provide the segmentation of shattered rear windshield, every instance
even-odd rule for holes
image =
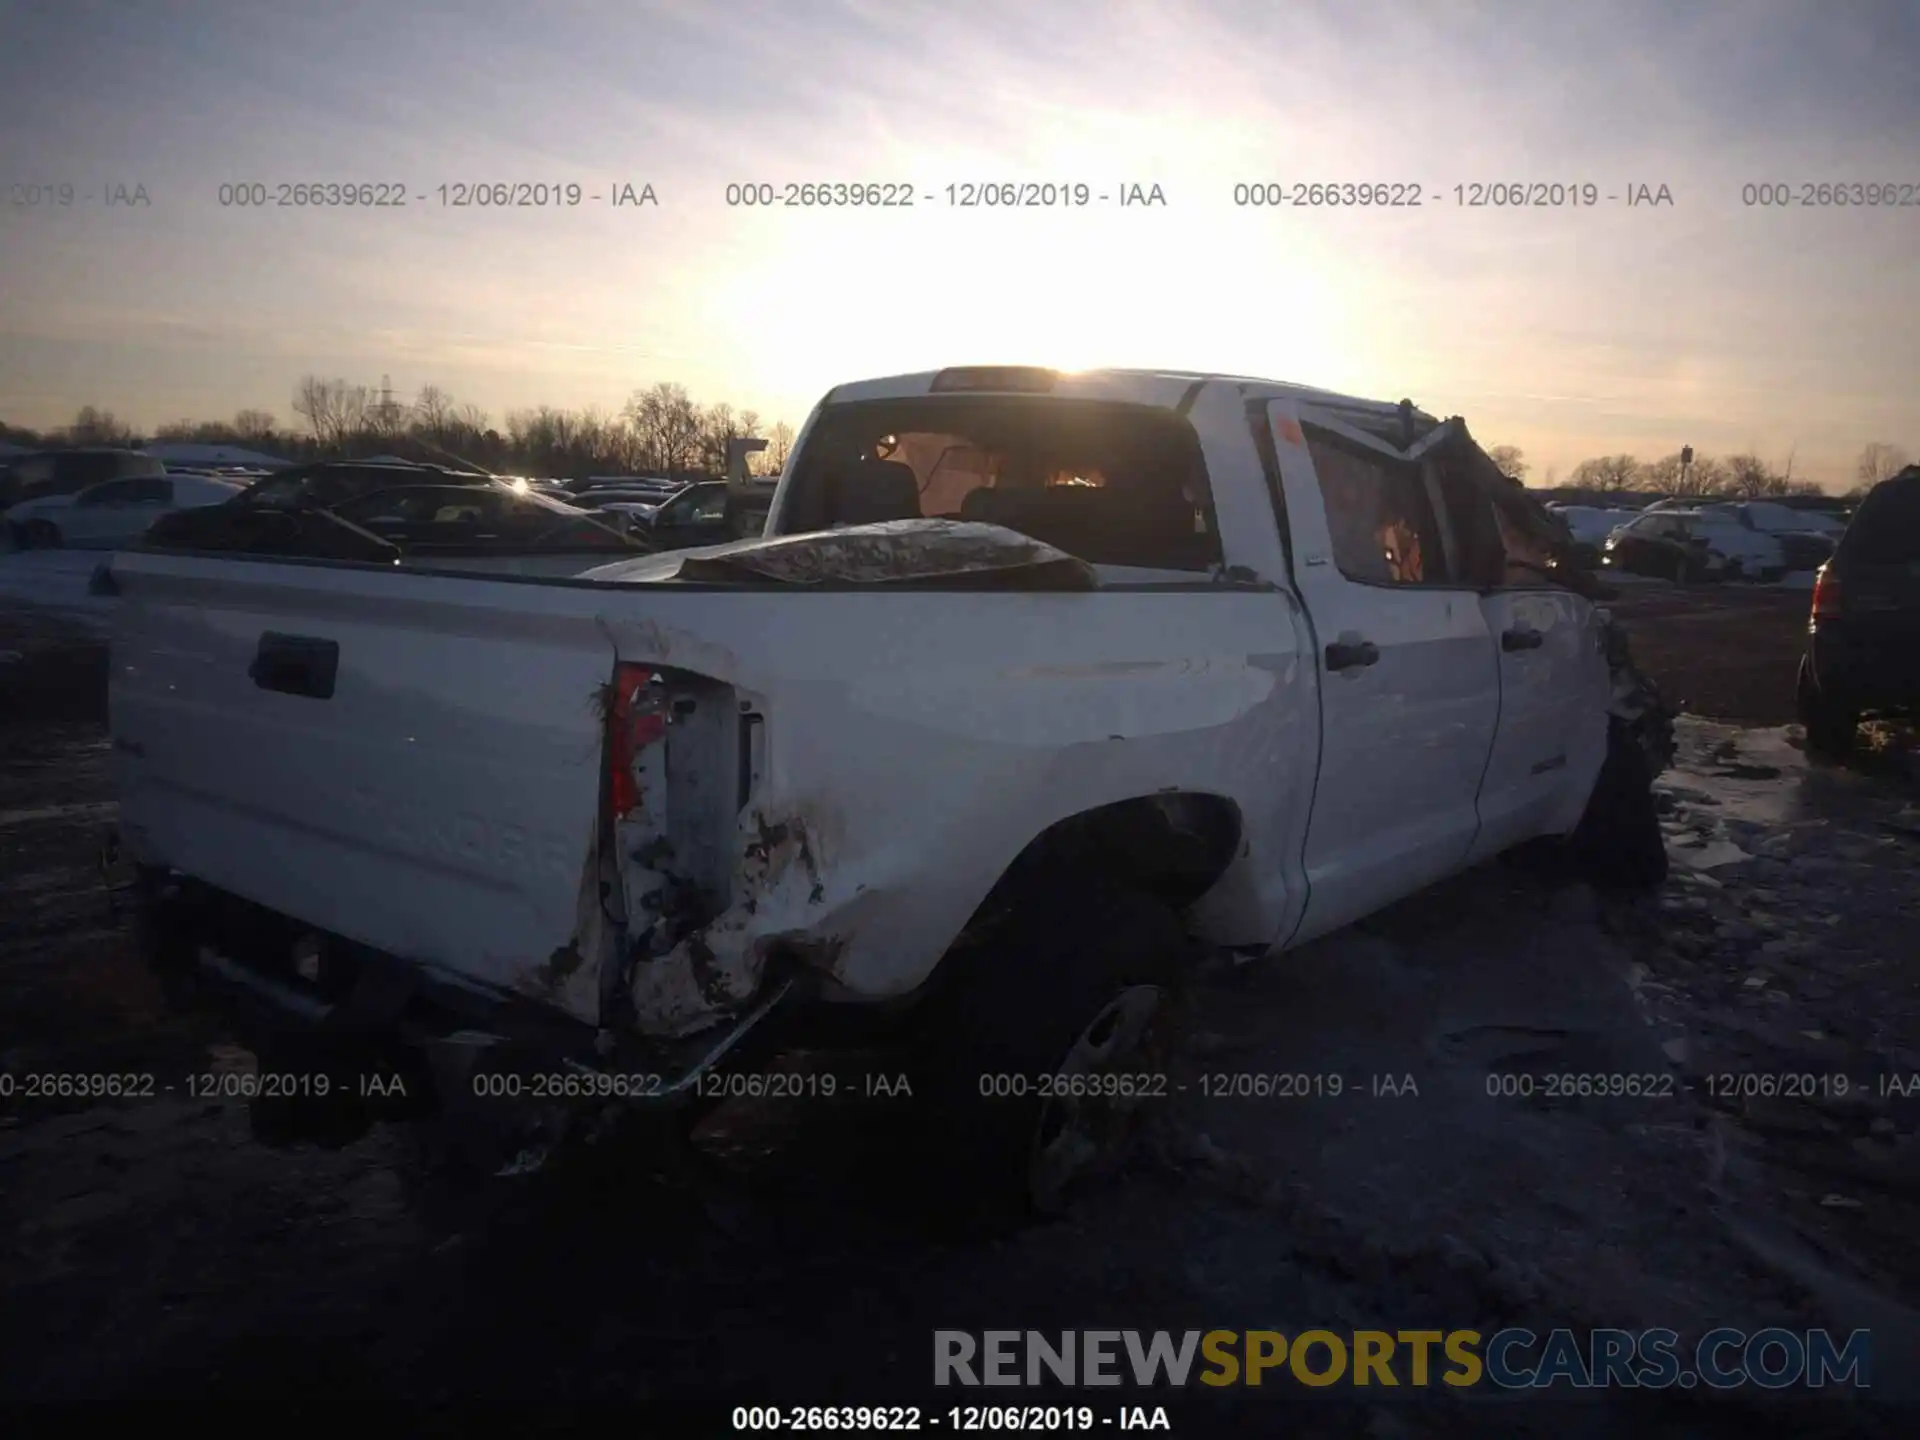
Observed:
[[[1089,563],[1193,571],[1207,571],[1222,560],[1208,479],[1196,435],[1185,418],[1155,407],[1043,397],[944,396],[832,406],[818,418],[794,472],[779,534],[924,518],[986,523],[1015,531]]]

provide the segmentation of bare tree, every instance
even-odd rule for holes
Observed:
[[[1861,490],[1867,489],[1904,469],[1910,462],[1908,454],[1900,446],[1884,442],[1872,442],[1863,448],[1856,464],[1856,479]]]
[[[124,446],[132,444],[135,438],[131,427],[120,421],[110,411],[87,405],[80,408],[68,430],[68,442],[74,445],[99,446]]]
[[[278,432],[277,421],[272,413],[259,408],[244,408],[235,413],[231,428],[237,439],[248,444],[268,444],[274,441]]]
[[[451,423],[454,412],[454,404],[451,397],[437,385],[427,384],[422,386],[414,405],[415,427],[436,444],[445,445],[451,437]]]
[[[155,429],[153,438],[157,441],[171,443],[185,442],[193,440],[199,427],[199,423],[190,419],[179,419],[161,425]]]
[[[1503,474],[1515,479],[1524,481],[1531,468],[1520,447],[1509,445],[1496,445],[1485,452]]]
[[[1570,484],[1597,490],[1626,490],[1646,487],[1640,483],[1642,467],[1632,455],[1620,454],[1615,456],[1600,457],[1581,462],[1570,475]]]
[[[1725,463],[1728,474],[1726,493],[1736,497],[1746,499],[1776,496],[1786,493],[1787,481],[1758,456],[1749,452],[1727,457]]]
[[[352,385],[340,378],[329,379],[307,374],[297,384],[292,404],[295,412],[308,422],[318,446],[329,449],[343,449],[352,441],[368,434],[369,395],[366,386]]]
[[[763,454],[768,473],[777,475],[784,472],[792,447],[795,436],[793,428],[784,420],[775,424],[769,433],[769,447]]]
[[[728,443],[745,432],[731,405],[720,401],[701,412],[696,454],[701,468],[713,473],[721,473],[725,471]]]
[[[638,435],[645,462],[655,467],[668,470],[687,469],[698,451],[701,434],[701,414],[682,385],[661,382],[642,392],[636,392],[626,407],[626,414]]]
[[[1685,498],[1705,498],[1723,493],[1729,484],[1725,466],[1710,456],[1696,455],[1690,464],[1683,463],[1682,452],[1675,452],[1641,466],[1635,488]]]
[[[331,393],[327,383],[318,376],[309,374],[302,377],[296,386],[291,402],[294,413],[306,422],[317,442],[326,443],[333,424]]]

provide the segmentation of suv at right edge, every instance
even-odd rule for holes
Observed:
[[[1870,712],[1909,712],[1920,705],[1920,466],[1911,466],[1872,488],[1856,510],[1831,559],[1820,571],[1813,594],[1808,643],[1799,671],[1797,698],[1809,752],[1838,757],[1851,751],[1860,718]]]

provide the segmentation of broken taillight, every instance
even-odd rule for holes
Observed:
[[[1811,604],[1811,618],[1813,622],[1833,618],[1839,614],[1841,595],[1839,582],[1829,562],[1817,571]]]
[[[664,738],[668,727],[668,698],[656,672],[650,666],[621,664],[615,670],[613,701],[609,710],[607,752],[612,810],[615,816],[625,815],[639,806],[642,794],[634,769],[643,752]]]

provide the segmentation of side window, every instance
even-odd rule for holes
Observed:
[[[1307,445],[1326,510],[1335,563],[1346,579],[1380,585],[1445,584],[1450,579],[1438,529],[1420,467],[1412,462],[1398,462],[1306,427]]]
[[[89,485],[111,480],[120,474],[119,457],[113,454],[82,454],[71,457],[69,462],[75,483]]]
[[[700,498],[695,504],[688,519],[693,523],[706,523],[725,520],[727,511],[727,496],[724,490],[719,490]]]
[[[150,455],[128,452],[116,456],[116,474],[123,477],[142,476],[154,476],[164,474],[164,464]]]
[[[171,504],[173,499],[173,483],[163,476],[149,476],[129,481],[132,500],[141,503]]]
[[[75,507],[95,507],[123,503],[132,498],[133,481],[115,481],[107,483],[95,485],[78,494],[74,500]]]

